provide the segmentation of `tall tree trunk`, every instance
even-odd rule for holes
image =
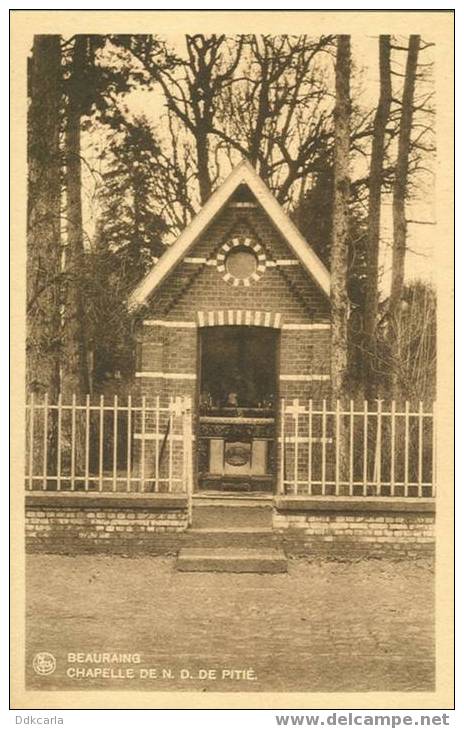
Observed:
[[[61,95],[61,60],[60,39],[59,35],[35,35],[29,70],[30,102],[28,117],[28,189],[27,228],[27,338],[26,383],[29,392],[48,393],[53,400],[58,396],[60,380],[60,313],[59,302],[61,242],[60,237],[60,165],[59,126]]]
[[[404,274],[407,230],[406,215],[406,202],[408,179],[409,154],[414,106],[414,95],[420,40],[420,35],[410,35],[403,92],[397,158],[393,188],[393,240],[392,273],[389,311],[390,319],[390,338],[393,356],[393,395],[397,395],[397,364],[399,363],[401,335],[400,330],[401,301],[404,287]]]
[[[66,158],[66,196],[67,240],[65,260],[66,279],[67,281],[64,314],[64,350],[62,392],[67,398],[74,393],[87,394],[90,389],[82,288],[81,274],[83,270],[84,247],[82,217],[81,182],[81,147],[80,143],[81,99],[84,92],[83,87],[87,40],[86,36],[77,35],[75,41],[69,85],[66,129],[65,134]]]
[[[364,333],[363,350],[365,391],[368,398],[373,396],[375,388],[376,332],[378,313],[378,275],[380,229],[381,197],[386,127],[389,118],[392,96],[390,57],[391,53],[390,36],[382,34],[379,38],[379,69],[380,91],[378,105],[374,121],[369,182],[369,203],[368,216],[366,290],[364,306]]]
[[[208,142],[208,134],[200,121],[195,132],[197,153],[198,175],[201,203],[203,206],[211,194],[211,181],[209,173],[208,162],[209,149]]]
[[[348,218],[348,208],[350,192],[349,159],[350,133],[350,72],[351,60],[350,35],[338,35],[335,75],[336,95],[334,114],[335,145],[334,150],[334,194],[331,253],[331,313],[332,317],[331,340],[331,372],[332,390],[334,397],[339,397],[343,394],[346,382],[347,360],[347,327],[349,308],[347,289]]]

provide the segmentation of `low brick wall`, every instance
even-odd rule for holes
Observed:
[[[410,557],[430,555],[434,553],[435,506],[433,499],[395,498],[383,499],[371,497],[343,499],[339,497],[283,497],[276,500],[273,515],[273,528],[282,536],[282,544],[288,554],[352,559],[358,557]]]
[[[185,531],[188,525],[187,497],[179,494],[128,495],[100,494],[80,494],[37,492],[26,495],[26,551],[68,554],[96,553],[133,554],[176,554],[188,541]],[[393,557],[403,558],[429,555],[434,553],[435,506],[432,499],[394,498],[289,497],[276,497],[273,512],[273,534],[266,537],[273,546],[282,546],[288,555],[342,559]]]
[[[176,553],[179,543],[179,533],[184,531],[188,524],[186,497],[178,495],[122,496],[108,494],[94,495],[31,493],[26,496],[26,551],[67,554],[107,552],[133,554],[139,552],[146,554],[165,554]]]

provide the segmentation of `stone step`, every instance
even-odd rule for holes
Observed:
[[[245,494],[234,492],[235,493],[220,491],[207,491],[194,493],[193,498],[194,504],[207,505],[227,505],[258,506],[268,505],[272,506],[275,496],[266,492],[248,492]]]
[[[287,573],[287,560],[282,550],[269,548],[263,549],[223,548],[182,548],[179,553],[176,563],[176,570],[184,572],[219,572],[242,573]]]
[[[267,504],[251,506],[233,502],[226,505],[222,504],[216,505],[195,503],[193,507],[193,513],[192,526],[195,528],[215,528],[213,529],[246,528],[250,527],[257,528],[270,528],[272,525],[272,506]]]
[[[251,548],[280,546],[281,536],[270,527],[260,528],[251,527],[209,528],[202,528],[190,527],[183,535],[182,542],[187,547],[219,547],[241,547],[245,546]]]

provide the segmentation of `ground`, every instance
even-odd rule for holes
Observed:
[[[28,559],[27,594],[27,681],[30,689],[109,689],[239,691],[430,691],[434,688],[433,571],[430,560],[403,561],[369,560],[341,562],[290,560],[287,575],[176,573],[173,558],[150,557],[29,555]],[[102,668],[102,663],[68,663],[68,653],[140,653],[140,663],[112,664],[113,674],[105,678],[77,678],[65,674],[69,668]],[[55,655],[57,668],[51,675],[37,675],[32,669],[33,656],[43,650]]]

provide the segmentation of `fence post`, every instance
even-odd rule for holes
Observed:
[[[129,494],[131,490],[131,469],[132,467],[131,458],[132,432],[131,434],[132,422],[132,399],[131,395],[128,395],[127,404],[127,452],[126,465],[127,469],[126,478],[126,489]]]
[[[278,491],[280,494],[284,494],[285,490],[284,482],[285,478],[285,411],[286,405],[285,398],[281,398],[281,425],[280,429],[281,435],[281,447],[280,470],[280,477],[278,480]]]
[[[141,489],[142,494],[145,489],[145,429],[146,407],[146,396],[144,395],[142,396],[141,419],[141,462],[140,467]]]
[[[322,404],[322,448],[321,477],[321,490],[323,496],[326,492],[326,444],[327,422],[326,416],[327,416],[326,400],[324,397]]]
[[[57,491],[61,491],[61,451],[62,429],[62,396],[61,391],[58,396],[57,411],[57,477]]]
[[[354,478],[354,415],[354,403],[352,398],[350,401],[350,423],[349,427],[350,431],[349,446],[349,495],[352,496],[354,488],[353,484]]]
[[[184,473],[184,481],[187,492],[188,520],[188,526],[192,525],[193,507],[193,474],[192,469],[193,465],[192,448],[192,403],[190,395],[184,398],[183,417],[183,451]]]
[[[32,391],[30,399],[30,406],[29,429],[29,489],[32,490],[33,488],[33,480],[34,458],[34,423],[35,413],[34,409],[35,401],[34,394]]]
[[[409,413],[410,405],[408,400],[405,403],[405,457],[404,468],[405,496],[409,496]]]
[[[298,441],[299,437],[299,399],[297,398],[293,400],[294,429],[294,495],[298,494],[298,467],[299,445]]]
[[[114,493],[117,489],[117,451],[118,429],[118,395],[114,395],[114,399],[113,404],[114,408],[113,415],[113,472],[112,476],[113,486]]]
[[[45,393],[43,404],[44,413],[43,424],[44,429],[43,438],[43,447],[44,451],[43,456],[43,473],[42,486],[45,491],[47,487],[48,458],[48,393]]]
[[[373,479],[376,483],[376,492],[378,496],[381,495],[381,447],[382,425],[382,402],[379,398],[377,401],[377,428],[376,439],[375,462],[375,468],[374,479]]]
[[[85,491],[89,491],[89,449],[90,427],[90,395],[88,394],[86,395],[85,416],[85,462],[84,485]]]
[[[173,439],[174,431],[175,427],[176,404],[174,397],[170,397],[169,411],[169,415],[170,423],[168,427],[168,490],[169,494],[172,490],[173,478]]]
[[[312,495],[312,445],[313,423],[313,402],[311,397],[308,403],[308,494]]]
[[[437,431],[435,417],[435,401],[432,404],[432,469],[431,473],[432,487],[432,497],[435,497],[436,493],[436,471],[437,465],[436,461],[437,457]]]
[[[71,413],[71,464],[70,468],[71,478],[71,490],[74,491],[75,489],[75,477],[76,455],[76,396],[74,392],[72,396]]]
[[[363,411],[363,496],[367,495],[368,475],[368,404],[367,400],[364,400]]]
[[[391,406],[391,442],[390,447],[391,451],[390,456],[390,495],[393,496],[395,495],[395,477],[396,435],[396,401],[392,399]]]
[[[423,479],[423,403],[424,402],[420,401],[419,406],[419,417],[418,448],[418,485],[419,483],[418,494],[419,496],[423,496],[423,487],[422,483]]]
[[[155,404],[155,486],[154,490],[157,492],[159,489],[159,469],[160,447],[160,398],[157,394]]]
[[[340,482],[340,401],[339,399],[336,400],[335,415],[335,495],[339,496]]]
[[[103,463],[104,455],[103,451],[104,441],[104,395],[100,395],[99,418],[99,491],[101,492],[103,489]]]

